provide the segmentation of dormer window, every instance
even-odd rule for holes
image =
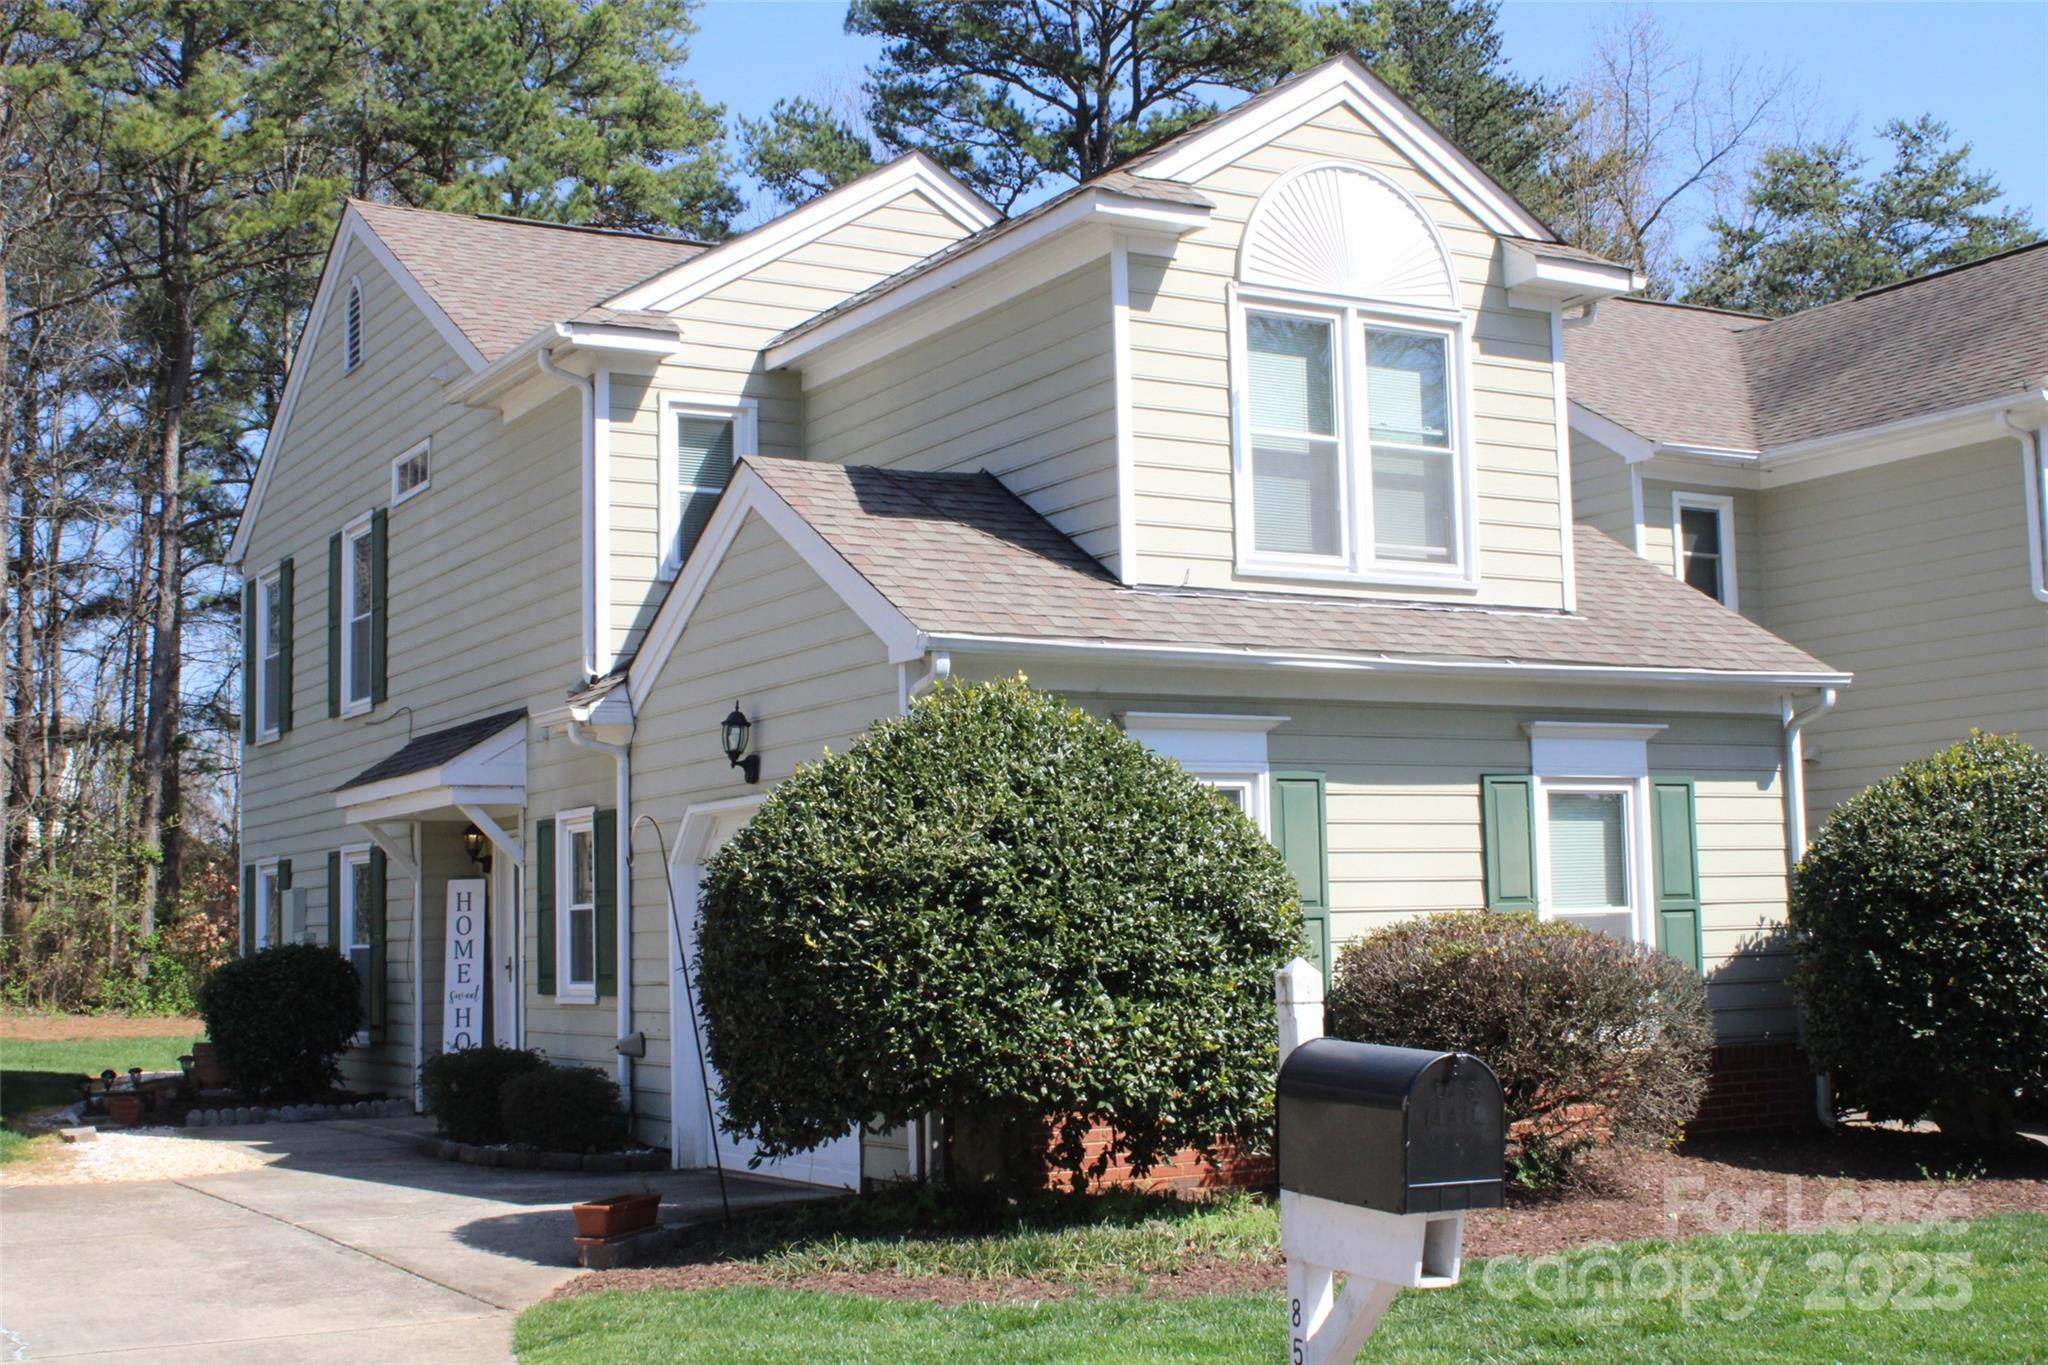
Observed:
[[[1400,189],[1363,167],[1332,163],[1292,174],[1267,191],[1248,224],[1235,294],[1239,571],[1248,575],[1466,587],[1476,586],[1470,443],[1464,417],[1466,326],[1445,252],[1430,221]]]
[[[363,303],[360,282],[352,280],[348,285],[345,313],[345,373],[351,372],[361,364],[363,350]]]

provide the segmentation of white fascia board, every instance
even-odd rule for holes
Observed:
[[[570,348],[606,353],[669,356],[681,351],[681,339],[675,328],[637,327],[621,324],[559,323],[554,331]]]
[[[2048,385],[1929,414],[1766,448],[1761,468],[1765,487],[1776,487],[1874,467],[1966,445],[2010,437],[2000,418],[2008,415],[2021,426],[2048,421]]]
[[[1544,309],[1559,305],[1591,302],[1640,290],[1646,282],[1645,277],[1627,266],[1546,257],[1522,243],[1506,242],[1504,246],[1503,273],[1511,306]]]
[[[1853,676],[1845,673],[1798,673],[1596,665],[1540,664],[1511,661],[1435,659],[1194,646],[932,633],[925,638],[927,648],[957,654],[994,654],[1082,658],[1105,662],[1138,662],[1472,678],[1517,678],[1537,681],[1601,684],[1800,688],[1849,686]]]
[[[635,711],[643,707],[748,514],[758,515],[883,643],[892,664],[920,658],[925,650],[923,636],[902,614],[763,481],[744,460],[738,466],[697,543],[674,580],[628,669],[627,688]]]
[[[1207,224],[1212,213],[1207,207],[1164,203],[1095,188],[976,246],[966,248],[949,260],[785,342],[769,347],[764,359],[768,368],[803,367],[807,385],[820,382],[831,357],[823,367],[805,362],[842,342],[854,341],[870,361],[878,352],[876,326],[935,297],[968,285],[980,302],[976,311],[1002,301],[997,281],[1043,281],[1044,271],[1028,269],[1014,276],[997,275],[999,269],[1052,240],[1088,227],[1113,229],[1077,235],[1088,257],[1108,252],[1114,232],[1138,238],[1157,251],[1159,241],[1175,241]],[[920,314],[911,332],[890,337],[896,347],[933,330]],[[1053,256],[1063,274],[1083,262],[1066,252]]]
[[[1227,112],[1181,144],[1132,170],[1140,176],[1192,183],[1254,151],[1290,129],[1340,106],[1348,107],[1433,178],[1454,199],[1497,234],[1554,240],[1554,232],[1499,187],[1447,138],[1404,106],[1387,88],[1355,62],[1340,59],[1307,74],[1240,113]]]
[[[282,395],[259,457],[254,480],[224,562],[239,570],[274,467],[303,385],[307,360],[343,280],[341,266],[351,246],[359,243],[386,272],[472,373],[486,368],[483,355],[409,272],[404,269],[352,204],[345,206],[306,321],[302,326]]]
[[[367,789],[354,789],[336,794],[336,803],[349,823],[367,825],[383,821],[415,818],[426,813],[456,809],[464,805],[483,807],[522,807],[526,801],[525,786],[459,786],[435,785],[414,791],[373,798],[364,798],[359,794]]]
[[[449,387],[448,400],[477,408],[497,407],[506,423],[536,407],[549,396],[563,392],[560,385],[550,380],[537,386],[532,382],[539,373],[536,356],[545,349],[561,368],[590,375],[607,361],[622,358],[630,360],[651,356],[658,360],[681,355],[683,342],[675,330],[617,324],[557,323],[549,324],[481,370]]]
[[[979,231],[998,221],[998,214],[930,158],[915,152],[817,198],[759,228],[732,239],[606,301],[605,306],[622,311],[671,311],[848,222],[915,189],[923,192],[966,233]]]
[[[1656,449],[1653,442],[1572,399],[1569,403],[1569,421],[1571,430],[1587,437],[1621,457],[1625,463],[1634,464],[1650,457]]]

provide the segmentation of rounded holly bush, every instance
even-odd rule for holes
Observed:
[[[963,1184],[1020,1182],[1041,1162],[1084,1178],[1123,1158],[1141,1173],[1183,1145],[1209,1152],[1220,1139],[1256,1146],[1269,1135],[1276,1055],[1272,971],[1302,948],[1296,883],[1259,829],[1213,791],[1115,728],[1017,679],[944,687],[783,782],[705,870],[697,964],[709,1055],[721,1079],[727,1129],[773,1156],[811,1149],[862,1124],[889,1128],[934,1111],[950,1120],[955,1178]],[[1083,1138],[1098,1121],[1114,1128],[1113,1146],[1084,1156]]]
[[[359,981],[350,961],[328,948],[284,943],[223,964],[203,984],[196,1000],[218,1059],[237,1088],[251,1097],[270,1100],[308,1098],[332,1089],[339,1077],[337,1061],[360,1027]]]
[[[1816,1065],[1831,1073],[1838,1106],[1886,1119],[1915,1120],[1931,1114],[1951,1134],[1991,1139],[2010,1133],[2017,1100],[2048,1094],[2048,756],[2021,741],[1973,732],[1970,739],[1900,770],[1840,806],[1823,827],[1795,874],[1791,905],[1806,1042]]]

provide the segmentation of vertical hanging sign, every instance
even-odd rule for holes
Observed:
[[[484,973],[483,958],[486,880],[480,879],[452,879],[447,883],[446,952],[444,983],[442,1051],[447,1052],[478,1046],[483,1042]]]

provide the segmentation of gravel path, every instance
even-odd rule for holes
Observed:
[[[93,1141],[55,1146],[33,1159],[0,1167],[0,1186],[86,1184],[182,1179],[260,1168],[276,1158],[258,1154],[240,1143],[213,1141],[170,1128],[142,1128],[118,1131],[101,1130]]]

